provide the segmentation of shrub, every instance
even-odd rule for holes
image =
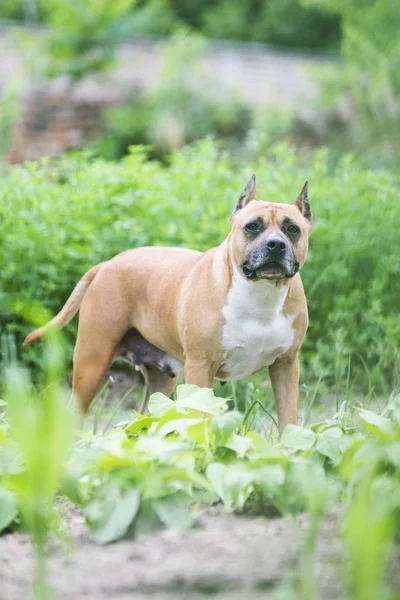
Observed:
[[[323,7],[329,11],[340,16],[342,27],[341,52],[345,61],[332,66],[320,74],[322,94],[321,100],[328,106],[347,106],[346,111],[350,116],[343,121],[340,129],[332,128],[330,133],[331,143],[351,150],[364,158],[366,164],[376,167],[384,165],[396,169],[399,162],[400,118],[400,72],[399,68],[400,54],[400,45],[398,33],[400,25],[400,11],[397,3],[390,0],[304,0],[304,4],[319,8]]]
[[[93,158],[87,153],[71,154],[55,161],[45,160],[16,168],[0,183],[0,239],[2,254],[0,299],[2,332],[15,335],[18,344],[32,327],[31,321],[46,320],[43,307],[53,314],[60,309],[77,281],[89,267],[128,248],[143,245],[179,245],[202,249],[218,244],[229,232],[229,213],[253,169],[258,175],[260,199],[291,203],[308,176],[315,221],[308,261],[302,273],[309,304],[310,326],[302,355],[308,370],[302,372],[306,380],[323,373],[332,381],[345,375],[350,362],[353,378],[370,390],[385,391],[398,382],[400,319],[397,306],[400,295],[399,263],[397,255],[400,221],[397,200],[398,176],[385,172],[364,171],[351,157],[344,157],[334,169],[330,168],[327,153],[319,152],[305,165],[285,146],[275,146],[267,156],[249,165],[237,165],[227,153],[221,153],[212,141],[206,140],[173,154],[168,165],[146,160],[144,147],[133,147],[129,156],[118,163]],[[23,351],[24,360],[39,361],[40,345]],[[67,329],[68,340],[72,343],[75,324]]]

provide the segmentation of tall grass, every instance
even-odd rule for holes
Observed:
[[[72,448],[74,425],[73,415],[68,402],[69,392],[62,388],[64,361],[62,347],[59,340],[52,336],[47,340],[44,359],[45,369],[45,384],[41,391],[34,390],[27,373],[14,362],[7,365],[4,372],[5,386],[6,417],[10,428],[9,434],[11,439],[17,446],[22,466],[21,473],[6,478],[7,487],[14,495],[17,500],[23,525],[30,535],[35,549],[36,565],[34,589],[37,600],[45,600],[51,596],[47,583],[45,564],[46,546],[51,531],[55,508],[55,496],[65,473],[65,464]]]

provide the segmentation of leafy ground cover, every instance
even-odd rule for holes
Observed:
[[[387,587],[385,581],[388,558],[398,532],[400,441],[400,409],[398,396],[391,397],[381,414],[344,404],[333,417],[308,427],[288,426],[279,440],[272,420],[260,411],[251,429],[248,416],[232,408],[233,400],[218,397],[210,390],[184,385],[178,386],[175,401],[157,393],[152,396],[148,416],[132,413],[131,417],[104,432],[76,430],[61,390],[54,383],[59,363],[53,346],[48,355],[47,387],[37,396],[22,372],[13,368],[8,375],[9,386],[4,397],[0,431],[0,527],[4,531],[21,526],[30,532],[37,554],[36,592],[39,598],[46,597],[45,576],[45,557],[49,533],[62,530],[60,504],[76,505],[83,512],[91,539],[102,546],[118,540],[141,539],[162,528],[185,530],[191,528],[201,507],[221,504],[229,511],[267,516],[307,514],[301,562],[295,583],[302,598],[314,598],[314,556],[319,530],[330,510],[341,506],[337,532],[344,549],[342,569],[347,597],[365,600],[395,598],[398,591]]]

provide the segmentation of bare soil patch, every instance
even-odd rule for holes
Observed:
[[[290,597],[286,593],[289,583],[301,575],[302,538],[307,522],[304,517],[267,519],[263,517],[247,517],[228,512],[219,506],[200,510],[194,518],[194,528],[188,531],[164,530],[135,541],[123,541],[105,546],[96,545],[90,539],[81,514],[74,510],[68,517],[74,546],[66,556],[61,552],[59,544],[54,542],[49,550],[48,571],[54,598],[61,600],[84,598],[90,600],[114,599],[118,600],[151,598],[155,600],[171,600],[177,598],[192,600],[215,598],[222,600],[245,598],[251,600],[266,598],[277,600]],[[21,533],[11,533],[0,538],[0,600],[17,600],[29,598],[33,563],[32,552],[28,537]],[[337,518],[333,513],[322,527],[315,559],[315,571],[317,579],[318,598],[343,598],[342,583],[338,574],[340,563],[340,546],[336,538]]]

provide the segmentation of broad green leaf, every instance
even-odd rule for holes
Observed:
[[[400,489],[398,481],[386,475],[378,475],[373,481],[371,487],[371,502],[373,511],[382,515],[388,514],[399,509],[400,503]]]
[[[291,465],[288,474],[288,479],[290,484],[286,492],[288,494],[294,494],[303,500],[306,509],[314,515],[321,514],[323,510],[327,509],[331,503],[335,500],[337,492],[337,486],[335,480],[329,480],[322,466],[313,461],[299,460],[295,460]]]
[[[7,528],[18,515],[18,505],[16,497],[8,490],[0,486],[0,532]]]
[[[247,457],[252,461],[263,461],[274,462],[278,461],[287,462],[288,451],[281,446],[277,447],[272,445],[265,437],[255,432],[248,432],[245,437],[251,440],[252,444],[252,450],[249,451]]]
[[[2,445],[6,444],[8,439],[7,430],[5,427],[0,426],[0,445]]]
[[[242,508],[253,489],[253,482],[255,478],[254,473],[249,470],[245,464],[238,463],[227,465],[219,463],[212,463],[207,467],[206,474],[207,478],[211,483],[215,491],[227,508]]]
[[[183,413],[178,411],[176,404],[167,411],[160,419],[156,425],[152,429],[152,433],[156,433],[162,436],[164,436],[174,431],[180,432],[180,435],[185,436],[188,427],[192,424],[197,423],[203,419],[204,417],[196,411],[190,411]]]
[[[237,453],[238,458],[244,458],[247,452],[251,448],[252,444],[251,439],[235,434],[233,434],[229,440],[224,444],[225,447],[230,449]]]
[[[374,412],[358,408],[357,410],[361,421],[366,429],[371,433],[381,438],[386,438],[392,434],[394,430],[394,427],[392,421],[375,413]]]
[[[106,544],[119,539],[123,537],[137,514],[140,503],[140,492],[136,489],[130,489],[125,494],[122,499],[112,506],[111,511],[106,514],[101,515],[100,519],[94,525],[91,535],[92,539],[97,543],[102,544]]]
[[[316,438],[316,434],[309,429],[294,425],[290,424],[285,427],[281,437],[281,442],[284,446],[292,448],[298,450],[306,450],[310,448],[314,445]]]
[[[387,445],[384,449],[384,451],[386,455],[389,462],[390,462],[398,468],[400,468],[400,440],[399,442],[395,442]]]
[[[123,430],[128,434],[133,435],[137,435],[145,430],[149,429],[152,424],[153,423],[158,421],[158,418],[154,416],[148,415],[143,418],[133,421]]]
[[[154,509],[160,520],[169,528],[183,530],[189,529],[192,525],[192,521],[190,509],[190,502],[187,496],[186,496],[181,493],[178,493],[153,501]]]
[[[177,386],[176,391],[176,396],[178,400],[180,400],[184,399],[189,396],[193,393],[198,391],[202,389],[202,388],[192,384],[182,384]]]
[[[22,462],[22,458],[17,446],[12,440],[8,439],[6,444],[0,446],[0,476],[5,475],[16,475],[22,473],[24,470]]]
[[[168,462],[172,460],[174,456],[180,452],[185,451],[189,448],[188,444],[181,441],[163,438],[157,435],[149,435],[147,436],[139,436],[135,445],[135,454],[142,454],[146,456],[150,459],[160,460],[164,462]]]
[[[177,410],[190,409],[212,415],[219,415],[224,413],[227,408],[227,403],[226,399],[215,397],[213,390],[208,388],[199,388],[188,396],[176,400]]]
[[[238,411],[228,411],[226,414],[214,417],[211,422],[211,429],[212,439],[214,446],[224,446],[234,432],[240,428],[243,421],[243,417]]]
[[[187,437],[188,430],[190,427],[199,423],[203,423],[203,419],[188,419],[184,418],[166,422],[162,426],[157,428],[156,430],[159,435],[163,437],[173,432],[177,432],[177,434],[183,438]]]
[[[264,465],[257,469],[256,474],[257,480],[263,491],[270,495],[274,494],[277,488],[283,484],[285,479],[285,470],[282,465],[276,464],[267,464],[269,465]]]
[[[205,419],[201,419],[200,421],[190,426],[187,432],[187,440],[194,442],[198,445],[196,449],[199,453],[200,447],[209,446],[209,426],[210,428],[209,420]]]
[[[150,416],[157,417],[161,417],[171,408],[175,405],[174,401],[169,398],[160,392],[153,393],[150,398],[148,408]]]
[[[343,436],[343,432],[339,426],[335,426],[323,430],[317,434],[316,450],[331,460],[334,465],[340,462],[342,455],[340,448],[340,441]]]
[[[147,536],[153,532],[164,528],[164,525],[156,513],[153,501],[146,500],[141,502],[140,508],[134,523],[134,538],[140,539]]]

